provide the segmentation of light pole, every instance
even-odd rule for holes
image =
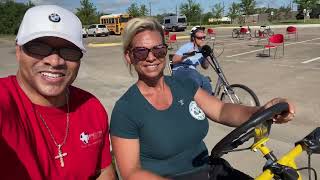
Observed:
[[[149,13],[151,17],[151,1],[149,1]]]
[[[273,21],[274,11],[272,11],[270,12],[271,18],[271,23]]]

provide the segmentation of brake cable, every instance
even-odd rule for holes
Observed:
[[[311,154],[313,154],[309,151],[307,151],[308,157],[308,167],[306,167],[298,168],[297,171],[308,170],[308,172],[309,180],[311,180],[311,171],[313,172],[314,176],[314,180],[317,180],[317,173],[315,169],[311,167]]]

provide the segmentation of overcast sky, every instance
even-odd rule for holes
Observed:
[[[177,6],[179,10],[180,3],[188,2],[185,0],[134,0],[136,1],[128,0],[90,0],[96,7],[100,11],[106,13],[119,13],[126,12],[129,6],[132,2],[136,2],[138,4],[145,4],[149,9],[151,4],[151,11],[152,15],[163,13],[175,13]],[[75,11],[76,8],[80,7],[80,0],[31,0],[35,5],[46,4],[54,4],[62,6],[70,10]],[[211,10],[215,3],[220,3],[225,5],[225,13],[227,13],[229,5],[233,2],[238,2],[241,0],[194,0],[195,2],[200,3],[202,9],[206,12],[211,11]],[[293,0],[257,0],[257,7],[273,7],[288,6]],[[16,0],[16,2],[26,2],[29,0]],[[294,5],[294,9],[296,9],[296,5]]]

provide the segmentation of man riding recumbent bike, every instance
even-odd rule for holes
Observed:
[[[294,148],[281,157],[279,158],[275,156],[272,150],[267,147],[267,143],[273,121],[273,117],[288,112],[289,107],[287,103],[278,103],[262,111],[256,113],[250,117],[248,121],[235,129],[227,135],[214,146],[209,157],[207,156],[197,158],[193,161],[194,166],[200,166],[206,163],[210,166],[207,171],[202,173],[207,175],[207,177],[201,176],[197,176],[200,172],[195,172],[178,177],[173,178],[177,180],[188,180],[199,179],[197,180],[207,179],[211,180],[225,179],[223,174],[215,175],[216,171],[222,172],[220,167],[215,167],[216,164],[221,164],[221,161],[225,161],[221,157],[225,154],[231,152],[249,150],[256,152],[259,151],[263,154],[263,156],[267,161],[262,169],[262,173],[255,178],[257,180],[267,180],[271,179],[282,180],[303,180],[300,171],[307,170],[309,175],[309,180],[312,180],[312,172],[315,180],[317,179],[317,171],[311,167],[311,160],[310,156],[313,154],[320,154],[320,127],[316,128],[304,138],[301,140],[296,142]],[[294,160],[304,151],[308,154],[308,167],[299,167]],[[253,144],[247,148],[238,149],[239,146],[250,140],[250,139],[254,139]]]

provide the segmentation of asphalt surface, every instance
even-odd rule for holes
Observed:
[[[231,28],[216,28],[217,33],[215,51],[218,53],[223,52],[218,58],[221,65],[227,78],[231,84],[236,83],[244,84],[252,89],[257,95],[262,105],[274,97],[286,97],[293,101],[296,105],[297,112],[294,120],[287,124],[277,125],[273,125],[271,130],[270,141],[267,143],[277,156],[281,156],[292,148],[295,142],[301,139],[314,129],[320,126],[320,99],[318,94],[320,89],[320,25],[312,25],[310,26],[298,26],[298,40],[296,41],[292,38],[286,40],[285,45],[285,55],[282,57],[282,49],[278,49],[278,55],[276,59],[269,57],[257,57],[257,54],[262,52],[262,47],[257,45],[257,39],[233,39],[231,36]],[[88,51],[83,58],[78,77],[74,84],[92,93],[98,97],[104,105],[108,112],[110,117],[115,102],[136,80],[136,75],[131,76],[124,62],[121,52],[121,36],[110,36],[106,37],[90,37],[85,39],[85,43]],[[259,152],[256,153],[248,151],[242,152],[229,153],[224,157],[230,161],[233,166],[253,176],[260,174],[265,161]],[[15,58],[14,41],[0,39],[0,52],[2,57],[0,63],[0,77],[16,73],[17,65]],[[232,129],[217,124],[212,122],[210,125],[210,130],[205,140],[209,150]],[[320,166],[319,155],[312,155],[312,165],[320,176]],[[307,157],[304,152],[296,161],[299,167],[307,166]],[[178,32],[178,46],[187,41],[188,32]],[[216,80],[216,75],[212,69],[200,71],[211,77],[213,84]],[[277,33],[285,33],[285,26],[275,26],[271,28]],[[175,48],[168,53],[172,53],[176,50],[176,46],[172,46]],[[307,177],[306,171],[302,171],[303,176]],[[260,44],[265,44],[267,41],[261,41]],[[91,44],[99,45],[101,47],[95,47]],[[250,27],[254,30],[258,27]],[[111,47],[109,43],[115,43]]]

